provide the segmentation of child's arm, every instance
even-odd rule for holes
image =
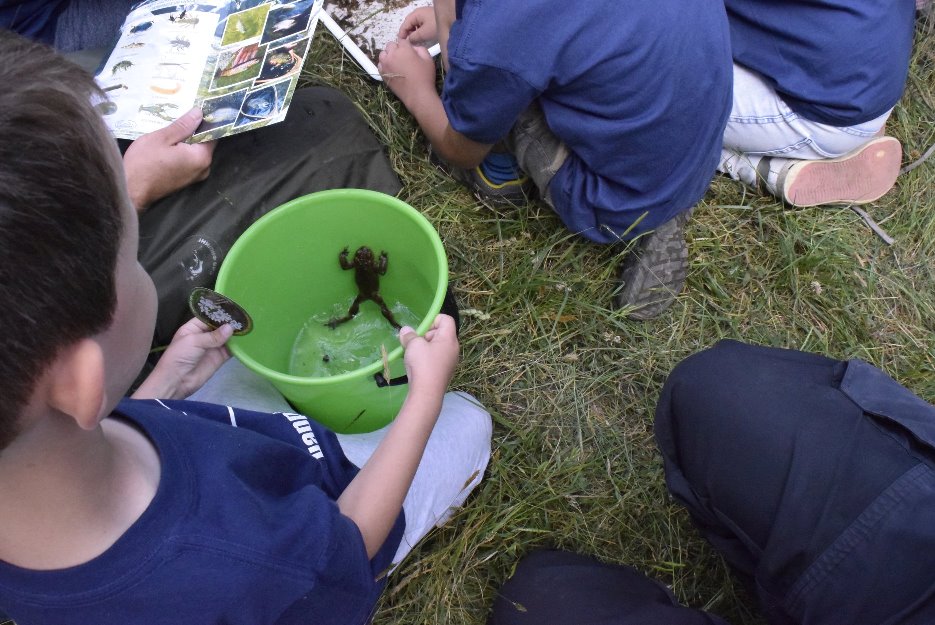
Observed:
[[[178,330],[153,370],[132,396],[135,399],[184,399],[200,388],[230,356],[225,344],[232,334],[234,330],[226,324],[213,331],[205,324],[197,319],[191,319]]]
[[[435,64],[425,48],[414,46],[406,39],[390,42],[379,58],[379,70],[387,85],[399,98],[417,121],[438,155],[447,162],[457,167],[469,169],[479,165],[493,146],[473,141],[451,128],[441,100],[435,88]]]
[[[361,532],[368,555],[371,559],[385,541],[399,513],[423,453],[428,438],[438,418],[444,396],[458,359],[458,344],[453,318],[441,314],[424,337],[420,337],[410,328],[404,327],[398,336],[405,349],[405,362],[409,383],[409,391],[401,409],[384,438],[359,473],[336,501],[342,513],[353,520]]]

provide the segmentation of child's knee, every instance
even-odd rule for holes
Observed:
[[[670,373],[663,388],[657,409],[657,421],[665,412],[668,419],[681,422],[685,419],[692,419],[697,412],[696,408],[710,401],[721,394],[723,388],[730,388],[733,384],[731,372],[735,363],[735,344],[728,342],[722,342],[713,347],[698,352],[679,362]]]
[[[463,446],[483,452],[489,456],[492,437],[492,420],[488,411],[471,395],[462,391],[450,392],[445,395],[438,425],[461,441]]]

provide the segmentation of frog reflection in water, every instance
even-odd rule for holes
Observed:
[[[386,274],[388,263],[388,254],[382,251],[378,261],[369,247],[362,246],[355,253],[352,261],[348,260],[349,251],[346,246],[339,255],[339,262],[343,270],[354,269],[358,294],[344,317],[331,319],[327,324],[332,329],[356,316],[359,311],[360,304],[368,299],[380,306],[382,314],[394,328],[399,329],[400,325],[395,319],[379,293],[379,277]]]

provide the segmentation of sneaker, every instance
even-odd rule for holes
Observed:
[[[877,200],[889,191],[895,184],[901,164],[902,156],[901,144],[896,138],[885,136],[870,141],[858,149],[839,158],[813,161],[795,160],[784,166],[779,173],[776,186],[783,200],[797,208],[836,203],[864,204]]]
[[[614,299],[615,307],[632,309],[627,316],[632,319],[646,320],[657,316],[669,308],[683,287],[686,278],[688,253],[684,232],[691,211],[683,211],[651,232],[643,236],[621,264],[619,275],[620,287]]]
[[[514,156],[507,152],[490,152],[480,165],[471,169],[463,169],[451,166],[431,151],[429,160],[452,177],[466,186],[480,199],[489,201],[495,204],[514,205],[526,203],[528,197],[526,189],[528,178],[521,170]]]

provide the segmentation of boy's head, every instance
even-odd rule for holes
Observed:
[[[138,356],[129,361],[109,354],[121,346],[121,336],[112,336],[118,301],[126,310],[125,294],[142,298],[144,306],[155,306],[147,289],[132,291],[142,279],[128,263],[136,264],[136,228],[134,212],[127,199],[119,155],[92,103],[104,98],[90,76],[45,47],[0,29],[0,264],[0,383],[6,391],[0,409],[0,451],[16,437],[22,413],[36,403],[36,394],[55,385],[46,383],[50,369],[73,347],[93,338],[108,369],[136,364]],[[128,375],[131,382],[138,370],[120,374],[120,384],[101,376],[109,400]]]

